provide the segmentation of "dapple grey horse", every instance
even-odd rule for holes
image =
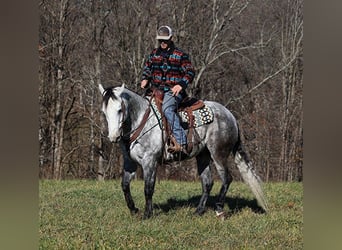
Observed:
[[[145,200],[145,205],[144,218],[148,218],[152,216],[153,210],[152,198],[155,186],[157,165],[162,161],[164,149],[163,134],[164,133],[158,124],[158,119],[154,112],[150,112],[146,123],[142,124],[143,117],[147,109],[151,109],[150,103],[147,99],[128,89],[124,85],[117,87],[112,87],[104,89],[102,85],[99,85],[99,89],[103,97],[102,105],[102,109],[107,121],[109,140],[113,142],[119,142],[121,147],[124,159],[122,182],[122,188],[127,205],[132,214],[139,212],[132,198],[130,190],[130,182],[137,169],[137,164],[141,165],[143,172]],[[239,129],[236,120],[230,111],[217,102],[205,101],[204,104],[211,108],[214,114],[214,120],[210,123],[196,128],[197,138],[200,138],[200,142],[194,145],[189,157],[196,157],[198,171],[202,184],[202,195],[195,212],[200,215],[204,213],[207,200],[213,185],[212,175],[210,168],[212,164],[215,166],[222,183],[215,209],[218,216],[222,215],[225,199],[229,186],[232,181],[232,177],[228,169],[228,157],[232,151],[235,158],[235,162],[244,180],[249,186],[256,197],[259,204],[266,213],[267,208],[267,204],[262,188],[260,179],[255,172],[245,152],[241,143]],[[142,129],[137,138],[132,141],[126,139],[140,127]]]

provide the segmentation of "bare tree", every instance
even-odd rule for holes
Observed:
[[[282,179],[291,181],[298,178],[297,173],[294,169],[296,167],[301,167],[301,165],[296,162],[291,162],[296,159],[297,152],[298,154],[296,145],[302,144],[302,100],[298,98],[298,94],[301,95],[303,80],[300,68],[302,63],[301,59],[302,53],[303,25],[303,13],[302,15],[303,4],[303,0],[288,0],[284,2],[283,14],[281,21],[282,25],[281,40],[281,48],[282,60],[284,64],[291,63],[291,66],[284,71],[282,79],[282,87],[283,103],[281,111],[281,136],[283,140],[279,165],[284,166],[282,174]]]
[[[62,0],[55,4],[48,4],[44,2],[40,5],[44,9],[47,14],[44,22],[54,28],[45,31],[50,35],[46,36],[50,54],[49,63],[52,68],[50,72],[51,76],[46,80],[50,81],[49,85],[51,88],[51,97],[53,101],[48,112],[50,119],[49,119],[51,127],[50,128],[51,138],[52,156],[53,178],[60,179],[62,172],[62,163],[61,165],[65,122],[68,114],[72,107],[73,102],[69,103],[63,91],[63,84],[66,78],[66,71],[65,67],[66,59],[66,46],[67,42],[65,39],[66,32],[65,30],[67,15],[70,5],[68,0]],[[47,24],[44,28],[48,28]]]
[[[40,1],[39,52],[40,57],[39,80],[40,124],[39,131],[40,153],[39,158],[40,176],[59,179],[72,177],[105,179],[120,177],[122,160],[117,144],[110,144],[106,138],[106,125],[100,111],[100,95],[97,89],[99,82],[106,87],[125,83],[127,87],[142,93],[139,86],[144,60],[156,44],[155,33],[158,26],[167,24],[171,26],[175,32],[174,38],[177,46],[189,53],[196,70],[195,80],[188,88],[188,94],[199,98],[215,100],[228,107],[238,119],[243,137],[258,170],[266,180],[302,180],[302,147],[303,141],[302,118],[303,64],[302,59],[303,51],[303,0],[254,0],[214,0],[208,1],[172,0],[167,2],[159,0],[145,1],[132,0],[124,1],[109,0],[91,1],[61,0],[56,2]],[[168,166],[163,176],[177,178],[185,165],[191,179],[195,179],[194,163],[190,161],[180,165]]]

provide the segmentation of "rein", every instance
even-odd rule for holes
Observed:
[[[138,139],[137,138],[140,134],[145,125],[147,120],[150,113],[150,105],[146,110],[144,114],[143,118],[139,126],[135,129],[134,133],[130,136],[129,144],[131,144],[134,140]]]
[[[145,112],[143,116],[142,120],[138,127],[135,130],[134,128],[134,132],[130,131],[130,132],[124,134],[122,129],[121,135],[121,138],[127,138],[126,136],[130,135],[129,140],[129,144],[130,144],[137,139],[144,127],[148,119],[151,109],[151,100],[149,100],[146,98],[147,99],[149,103],[148,107]],[[125,104],[122,100],[121,104],[121,108],[124,115],[126,114],[126,111],[127,109]],[[125,117],[123,117],[123,122],[125,119]]]
[[[152,92],[150,100],[145,97],[148,100],[149,104],[149,105],[145,112],[142,120],[140,124],[135,130],[133,134],[132,134],[130,138],[129,143],[130,144],[135,140],[137,139],[145,125],[148,119],[151,109],[151,108],[153,109],[152,105],[151,104],[152,99],[157,97],[156,96],[158,95],[156,89],[153,89]],[[160,125],[158,120],[158,124],[157,124],[154,126],[152,128],[159,124]]]
[[[151,108],[153,108],[151,104],[152,98],[154,97],[155,93],[156,92],[152,91],[152,94],[150,99],[149,99],[145,97],[145,99],[149,102],[148,106],[138,127],[132,131],[127,132],[129,133],[124,133],[122,129],[120,137],[126,140],[128,140],[129,144],[130,144],[138,138],[146,123],[149,118],[149,115],[151,111]],[[121,107],[124,117],[122,118],[121,125],[121,127],[126,119],[126,111],[127,109],[124,101],[121,102]],[[159,123],[158,123],[152,127],[152,128],[158,125]],[[128,138],[129,134],[131,136]]]

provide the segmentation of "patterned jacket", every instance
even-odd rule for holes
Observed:
[[[194,69],[191,63],[189,56],[180,49],[175,47],[172,42],[168,51],[163,51],[160,47],[154,49],[147,59],[144,66],[143,70],[142,79],[147,79],[152,81],[152,83],[159,85],[173,86],[178,84],[181,85],[184,90],[187,88],[188,84],[192,82],[194,78],[195,74]]]

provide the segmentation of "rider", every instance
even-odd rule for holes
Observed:
[[[179,152],[187,153],[186,149],[187,139],[184,130],[180,124],[180,119],[176,112],[178,104],[183,100],[186,95],[185,90],[189,84],[193,81],[195,73],[188,54],[184,53],[181,49],[177,48],[172,40],[172,29],[168,26],[162,26],[157,30],[157,34],[156,38],[159,43],[159,47],[154,49],[147,59],[144,66],[142,75],[141,88],[145,88],[151,80],[153,86],[154,84],[165,91],[162,108],[166,118],[172,130],[175,139],[172,138],[172,143],[169,148],[170,153]]]

